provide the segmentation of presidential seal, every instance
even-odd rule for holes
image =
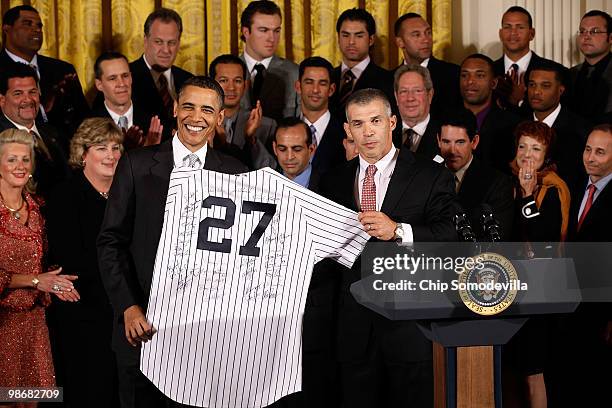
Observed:
[[[467,269],[460,275],[458,286],[459,294],[463,302],[469,309],[478,314],[488,316],[497,314],[508,308],[514,301],[521,284],[518,279],[518,275],[515,268],[509,260],[503,256],[495,253],[483,253],[473,258],[481,259],[481,263],[471,269]]]

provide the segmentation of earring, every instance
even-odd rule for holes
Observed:
[[[28,177],[31,179],[33,177],[32,173],[31,175],[30,173]]]

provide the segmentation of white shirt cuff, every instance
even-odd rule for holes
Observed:
[[[402,228],[404,233],[404,235],[402,239],[402,243],[413,243],[414,241],[413,232],[412,228],[410,224],[401,223]]]

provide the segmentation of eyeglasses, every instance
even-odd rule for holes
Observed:
[[[589,36],[594,36],[600,34],[607,34],[607,31],[602,30],[598,28],[596,28],[589,30],[581,29],[577,31],[577,35],[582,36],[591,35]]]

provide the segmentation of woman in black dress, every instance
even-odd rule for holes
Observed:
[[[108,193],[122,149],[123,134],[110,118],[91,118],[84,121],[78,129],[71,142],[69,163],[75,170],[73,177],[56,188],[49,198],[46,210],[50,262],[61,266],[65,272],[79,277],[75,285],[81,296],[81,301],[72,304],[54,301],[48,313],[52,346],[58,386],[64,386],[65,407],[118,407],[115,356],[111,349],[111,340],[113,313],[99,274],[96,247],[96,240],[104,214]]]
[[[510,166],[515,177],[515,201],[516,205],[515,224],[515,241],[523,242],[523,258],[555,257],[557,248],[553,245],[536,245],[536,243],[556,243],[565,241],[569,219],[570,193],[566,183],[556,174],[556,167],[551,158],[555,140],[555,131],[542,122],[523,122],[515,128],[516,146],[516,155]],[[505,393],[513,402],[508,401],[504,406],[512,406],[547,407],[547,389],[545,383],[545,375],[551,338],[551,320],[543,317],[532,317],[528,321],[507,346],[505,362],[511,367],[516,381],[513,385],[515,392]],[[516,405],[520,399],[524,402]]]

